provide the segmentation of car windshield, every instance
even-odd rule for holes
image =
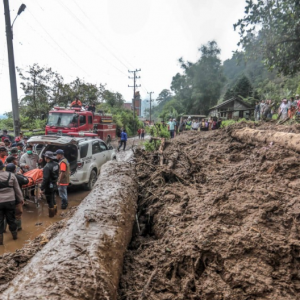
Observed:
[[[47,125],[52,126],[71,127],[77,127],[78,125],[78,116],[77,114],[65,113],[50,113],[49,116],[48,120]]]

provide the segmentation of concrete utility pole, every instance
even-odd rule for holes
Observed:
[[[150,102],[150,126],[151,124],[151,114],[152,102],[155,101],[151,99],[151,95],[155,92],[148,92],[149,95],[150,93],[150,100],[147,100],[147,102]]]
[[[13,35],[10,16],[9,4],[8,0],[3,0],[4,5],[5,19],[6,30],[7,44],[8,55],[9,67],[10,80],[11,92],[12,106],[14,125],[14,131],[15,137],[19,136],[20,132],[20,128],[19,107],[17,89],[16,76],[14,56],[13,41]],[[26,7],[23,3],[19,8],[17,16],[21,14],[24,10]]]
[[[136,73],[141,71],[141,69],[137,69],[133,71],[128,70],[130,71],[127,72],[132,73],[133,73],[134,76],[133,77],[129,77],[129,79],[133,79],[134,81],[134,85],[132,86],[128,85],[128,87],[133,87],[134,91],[133,96],[133,118],[135,121],[135,99],[136,87],[141,87],[141,85],[137,85],[135,80],[140,78],[140,76],[136,76]],[[134,132],[135,130],[135,122],[134,124]]]

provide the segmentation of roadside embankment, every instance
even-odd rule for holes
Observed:
[[[130,164],[122,162],[109,162],[102,167],[100,176],[93,190],[80,205],[72,218],[70,218],[65,228],[40,251],[31,260],[10,283],[7,289],[0,295],[0,299],[20,299],[24,300],[47,299],[53,300],[60,299],[102,299],[111,300],[116,299],[119,277],[122,271],[123,255],[130,241],[133,227],[137,197],[137,186],[133,179],[134,175]]]

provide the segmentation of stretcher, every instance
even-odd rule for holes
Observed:
[[[23,185],[21,189],[25,200],[25,204],[27,202],[31,202],[35,204],[37,208],[38,206],[39,208],[39,202],[41,199],[40,187],[43,180],[43,170],[41,169],[35,169],[22,174],[28,178],[29,182],[27,185]]]

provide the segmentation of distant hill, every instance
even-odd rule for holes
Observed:
[[[5,115],[0,115],[0,119],[7,119],[7,116]]]

